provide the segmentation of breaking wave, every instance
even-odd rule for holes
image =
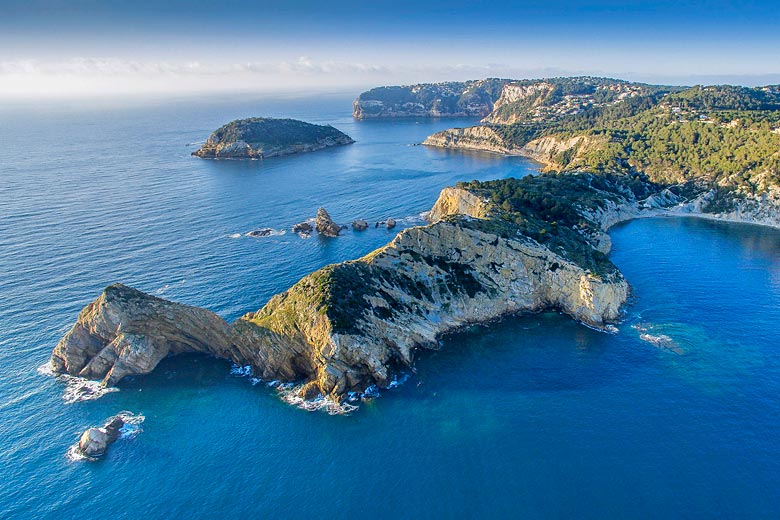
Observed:
[[[276,230],[272,228],[261,228],[263,229],[253,230],[248,232],[243,235],[245,236],[255,238],[264,238],[268,237],[281,236],[287,233],[286,229]]]
[[[277,385],[276,389],[281,399],[286,403],[301,409],[312,412],[317,411],[323,411],[331,415],[347,415],[358,409],[358,406],[346,401],[339,402],[329,397],[323,396],[319,396],[311,400],[307,400],[300,396],[300,391],[303,385],[295,385],[291,383]]]
[[[163,294],[167,291],[173,286],[180,286],[186,283],[186,280],[180,280],[180,281],[173,284],[166,284],[156,290],[156,294]]]
[[[65,384],[65,388],[62,397],[63,401],[67,404],[71,404],[79,402],[95,400],[106,394],[120,391],[115,387],[104,387],[100,381],[89,380],[81,377],[64,374],[55,374],[52,369],[50,363],[46,363],[37,369],[38,374],[54,377],[56,380]]]
[[[138,436],[143,430],[141,425],[145,420],[145,416],[141,414],[134,414],[133,412],[123,411],[116,415],[122,417],[124,424],[120,430],[120,434],[119,439],[125,440],[132,439]]]
[[[231,367],[230,374],[235,377],[248,378],[253,386],[263,382],[268,387],[276,390],[281,400],[300,409],[312,412],[317,411],[322,411],[332,415],[348,415],[357,410],[360,402],[365,402],[380,397],[381,393],[378,385],[371,385],[362,392],[349,392],[344,400],[340,402],[328,396],[320,395],[313,399],[305,399],[300,395],[304,384],[284,383],[278,380],[265,381],[258,377],[253,377],[252,367],[248,365],[242,366],[234,363]],[[410,378],[411,374],[407,373],[402,373],[393,377],[392,381],[388,384],[387,389],[395,389],[404,383]]]

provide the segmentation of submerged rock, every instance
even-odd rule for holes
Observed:
[[[303,238],[311,236],[314,231],[314,227],[310,223],[306,222],[302,222],[293,226],[292,231],[297,234]]]
[[[259,230],[254,230],[247,233],[247,236],[254,237],[265,237],[269,236],[275,231],[271,228],[264,228]]]
[[[363,231],[367,229],[368,227],[368,223],[364,220],[359,219],[352,222],[352,226],[353,230],[358,231]]]
[[[341,227],[332,220],[328,212],[322,207],[320,207],[317,212],[315,227],[317,232],[325,236],[332,237],[340,236]]]

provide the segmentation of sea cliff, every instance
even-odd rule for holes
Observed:
[[[320,395],[341,399],[350,392],[360,392],[374,385],[385,388],[399,371],[412,364],[418,348],[436,348],[441,335],[475,323],[485,323],[511,314],[557,309],[590,326],[600,328],[617,319],[629,292],[628,283],[615,267],[593,247],[587,234],[571,231],[560,241],[551,227],[548,238],[523,232],[506,212],[472,188],[446,188],[434,206],[431,224],[404,230],[386,246],[358,260],[328,266],[305,277],[288,290],[272,298],[263,308],[229,324],[210,311],[162,300],[122,285],[111,286],[81,313],[76,323],[55,348],[51,360],[54,371],[99,379],[112,386],[128,375],[149,373],[165,355],[200,351],[249,367],[261,378],[301,383],[300,395],[310,398]]]

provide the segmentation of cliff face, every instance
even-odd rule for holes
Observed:
[[[563,138],[556,136],[548,136],[533,140],[520,147],[509,145],[496,128],[489,126],[475,126],[473,127],[448,129],[433,134],[425,139],[422,144],[428,146],[451,149],[481,151],[511,155],[516,155],[530,158],[545,165],[545,170],[560,170],[563,166],[560,162],[565,155],[568,167],[578,164],[579,155],[585,153],[604,140],[589,136],[576,136],[568,138]]]
[[[556,308],[585,323],[598,327],[616,319],[630,289],[618,270],[599,276],[523,235],[502,236],[473,227],[471,221],[491,218],[490,205],[465,189],[445,189],[431,212],[436,220],[430,225],[403,230],[390,244],[359,260],[328,266],[305,277],[287,291],[272,298],[262,310],[246,315],[230,326],[210,311],[165,301],[123,286],[111,286],[81,313],[78,320],[53,351],[51,362],[55,371],[104,380],[105,384],[114,384],[127,375],[149,373],[168,353],[203,352],[250,367],[263,378],[305,382],[304,396],[329,395],[339,398],[349,391],[361,391],[371,385],[387,386],[397,368],[412,364],[416,348],[435,347],[439,336],[469,324],[491,321],[507,314]]]
[[[349,136],[330,126],[316,125],[290,119],[250,118],[231,122],[212,133],[203,146],[191,154],[202,158],[221,159],[261,159],[320,150],[329,147],[350,144],[354,142]]]
[[[428,215],[429,220],[433,222],[441,220],[446,216],[459,214],[468,216],[479,219],[483,219],[489,217],[490,204],[479,197],[464,189],[453,187],[447,187],[441,192],[439,197]]]
[[[423,84],[404,86],[378,87],[363,93],[353,102],[353,117],[357,119],[420,117],[483,117],[489,114],[506,80],[494,79],[472,81]]]
[[[428,146],[452,149],[482,151],[504,154],[510,154],[512,151],[505,145],[504,141],[498,133],[488,126],[476,126],[474,127],[449,129],[435,133],[425,139],[422,144]]]
[[[94,379],[103,379],[107,385],[113,385],[128,375],[149,373],[166,355],[190,352],[200,352],[235,360],[245,348],[242,339],[236,336],[230,326],[215,314],[207,310],[175,303],[151,296],[131,288],[118,284],[109,287],[93,302],[83,309],[73,327],[61,340],[52,353],[51,361],[54,371]]]
[[[500,97],[495,103],[491,112],[483,119],[483,123],[498,124],[511,124],[526,119],[529,112],[543,103],[545,99],[553,90],[554,86],[546,81],[529,84],[508,84],[503,87]]]

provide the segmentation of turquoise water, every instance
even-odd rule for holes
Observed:
[[[656,219],[631,222],[614,228],[612,258],[633,285],[634,299],[616,336],[597,333],[553,312],[518,318],[445,338],[442,350],[421,355],[409,380],[346,417],[306,412],[283,403],[270,388],[230,373],[229,363],[196,356],[167,359],[152,375],[131,379],[96,401],[64,403],[64,384],[36,371],[79,312],[106,285],[117,280],[177,301],[208,307],[230,320],[262,306],[270,296],[322,265],[359,256],[387,242],[394,234],[378,228],[332,240],[297,238],[289,229],[324,205],[336,220],[399,218],[407,226],[432,205],[440,189],[457,181],[531,174],[536,167],[523,159],[446,153],[412,145],[434,131],[472,121],[352,122],[349,96],[298,99],[190,100],[93,107],[36,106],[0,109],[0,288],[0,518],[328,517],[580,517],[776,517],[780,511],[780,352],[780,231],[690,219]],[[211,130],[230,119],[251,115],[287,116],[332,124],[358,140],[351,146],[265,162],[206,162],[188,156]],[[118,441],[104,459],[94,463],[68,461],[65,455],[82,430],[124,409],[145,416],[140,434]],[[266,238],[232,237],[265,226],[288,233]]]

